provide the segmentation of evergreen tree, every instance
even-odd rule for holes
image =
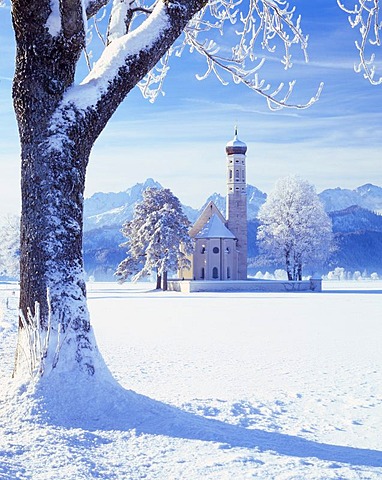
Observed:
[[[119,264],[116,275],[121,282],[125,281],[128,277],[135,273],[133,279],[136,280],[155,271],[157,275],[157,289],[163,284],[163,290],[167,290],[167,276],[168,272],[189,266],[189,261],[185,255],[192,252],[192,243],[188,233],[190,223],[183,211],[180,201],[172,193],[169,189],[147,188],[143,195],[143,202],[136,204],[133,220],[125,223],[122,229],[122,233],[129,240],[123,245],[127,247],[127,257]]]
[[[332,224],[313,186],[307,182],[296,177],[290,176],[279,180],[267,199],[260,209],[258,216],[260,223],[257,234],[260,250],[266,259],[276,262],[284,262],[289,280],[301,280],[303,267],[307,265],[313,265],[326,259],[330,252],[332,241]]]

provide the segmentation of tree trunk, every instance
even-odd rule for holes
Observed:
[[[20,310],[24,318],[28,318],[28,310],[35,316],[35,303],[39,304],[40,317],[39,321],[45,336],[49,330],[50,342],[46,353],[47,363],[53,367],[66,367],[57,362],[65,350],[65,363],[71,367],[75,364],[90,374],[94,373],[93,351],[96,347],[92,335],[86,303],[86,291],[83,272],[82,249],[83,191],[88,153],[81,151],[80,145],[65,148],[60,152],[51,152],[44,146],[24,145],[22,151],[22,195],[20,277]],[[20,335],[16,367],[23,363],[23,354],[26,350],[24,335]],[[20,331],[26,326],[20,320]],[[32,369],[40,366],[32,365]]]
[[[83,137],[81,133],[83,125],[79,122],[67,121],[63,116],[53,120],[64,91],[74,82],[75,67],[84,44],[83,20],[80,2],[73,2],[74,10],[65,12],[62,16],[63,34],[53,38],[44,27],[50,14],[49,2],[40,1],[33,5],[23,0],[14,0],[12,11],[17,43],[16,69],[13,87],[13,96],[21,143],[21,185],[22,193],[20,271],[20,309],[19,336],[16,357],[15,373],[26,368],[30,371],[43,370],[40,357],[45,357],[45,363],[64,368],[65,362],[57,363],[64,351],[68,358],[68,369],[76,365],[88,373],[94,374],[94,363],[91,352],[94,348],[86,302],[86,291],[83,275],[82,252],[82,213],[85,172],[93,139],[90,135]],[[37,325],[40,337],[50,339],[47,350],[33,353],[28,351],[31,329]],[[64,128],[67,123],[72,125],[71,131]]]
[[[291,263],[290,259],[290,255],[289,251],[285,253],[286,273],[287,272],[288,281],[292,281],[293,279],[293,275]]]
[[[160,273],[159,272],[157,273],[156,288],[157,290],[161,289],[162,279],[162,277]]]
[[[297,278],[300,282],[302,279],[302,265],[301,261],[298,262],[297,273]]]
[[[168,276],[168,272],[166,271],[164,271],[163,274],[163,291],[167,291],[168,287],[168,283],[167,280]]]
[[[107,52],[103,59],[105,70],[95,83],[91,75],[80,85],[73,87],[76,66],[85,45],[83,9],[84,2],[80,0],[60,0],[59,14],[55,15],[52,28],[50,0],[12,0],[12,15],[17,47],[13,97],[21,144],[21,184],[22,192],[20,278],[20,321],[15,373],[26,371],[42,374],[47,371],[78,370],[93,376],[98,355],[87,308],[82,256],[83,197],[86,168],[92,146],[114,112],[126,96],[160,59],[180,34],[191,17],[206,4],[205,0],[158,1],[153,22],[146,22],[146,28],[140,27],[140,42],[132,41],[133,48],[120,49],[127,52],[116,68]],[[96,0],[88,2],[88,16],[95,14],[108,1]]]

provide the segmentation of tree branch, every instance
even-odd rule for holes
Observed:
[[[76,129],[72,134],[73,141],[79,136],[77,120],[71,125],[66,121],[69,117],[68,110],[74,110],[83,116],[83,127],[89,133],[89,125],[95,140],[106,124],[118,106],[126,96],[137,84],[157,63],[181,33],[192,16],[205,5],[206,0],[179,1],[159,0],[152,14],[138,27],[127,35],[113,41],[107,46],[89,74],[80,85],[73,87],[66,92],[62,103],[53,119],[52,131],[63,131],[66,122],[68,127],[65,132],[69,133],[70,128]]]
[[[72,44],[76,44],[75,48],[78,52],[78,54],[85,48],[85,32],[86,28],[85,23],[86,19],[84,15],[83,8],[81,0],[60,0],[60,7],[63,36]]]
[[[84,2],[86,3],[85,4],[87,19],[89,19],[96,15],[99,11],[109,3],[109,0],[88,0]]]
[[[378,85],[382,84],[382,76],[376,77],[376,62],[374,53],[367,55],[366,50],[370,47],[381,46],[380,32],[382,25],[379,20],[379,0],[360,0],[351,8],[347,8],[342,2],[342,0],[337,0],[338,6],[349,15],[348,18],[349,23],[352,28],[358,27],[361,35],[361,41],[356,41],[355,43],[360,59],[359,64],[354,67],[357,73],[363,71],[364,78],[368,80],[373,85]]]

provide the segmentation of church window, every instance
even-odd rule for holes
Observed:
[[[214,267],[212,271],[212,275],[213,279],[218,279],[218,268],[216,267]]]
[[[205,279],[205,271],[204,267],[202,267],[201,272],[201,279]]]
[[[227,267],[227,279],[230,279],[231,278],[230,271],[230,267]]]
[[[206,250],[206,247],[203,245],[202,244],[201,253],[204,254]]]
[[[219,248],[218,247],[214,247],[213,249],[213,253],[218,254],[219,252]]]

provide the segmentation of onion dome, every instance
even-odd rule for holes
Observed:
[[[241,154],[245,155],[247,150],[247,145],[243,142],[238,139],[237,131],[237,127],[235,127],[235,134],[233,140],[232,140],[226,144],[226,151],[227,155],[237,154]]]

